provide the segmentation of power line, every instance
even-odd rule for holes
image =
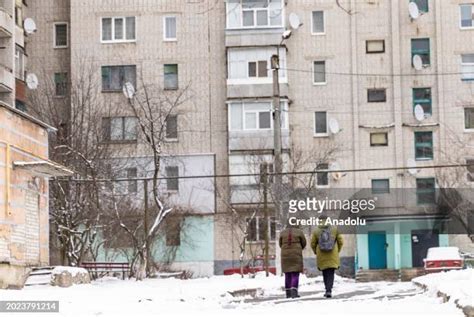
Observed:
[[[336,170],[324,169],[308,171],[299,171],[276,173],[267,173],[268,176],[281,175],[299,175],[325,173],[353,173],[362,172],[385,171],[405,170],[434,169],[449,168],[474,167],[474,164],[446,164],[444,165],[421,166],[417,167],[399,167],[377,168],[347,169],[338,169]],[[261,176],[261,173],[246,173],[242,174],[223,174],[201,175],[186,176],[164,177],[159,177],[155,179],[157,180],[196,179],[215,178],[221,178]],[[144,181],[153,180],[153,177],[140,177],[138,178],[126,178],[104,179],[105,178],[97,179],[58,179],[62,181],[83,182],[87,183],[92,182],[114,182],[137,181]]]

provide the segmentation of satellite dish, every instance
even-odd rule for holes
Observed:
[[[27,87],[32,90],[33,90],[37,89],[39,81],[37,77],[34,73],[31,73],[27,75],[26,80]]]
[[[24,21],[24,29],[27,34],[32,34],[32,33],[36,32],[37,28],[35,21],[31,18],[26,18]]]
[[[289,17],[289,21],[290,27],[294,30],[296,30],[302,25],[299,16],[295,13],[290,13]]]
[[[412,60],[413,66],[416,70],[421,70],[423,67],[423,63],[422,59],[420,55],[414,55]]]
[[[413,176],[414,176],[420,171],[416,168],[417,166],[416,161],[414,159],[410,158],[407,161],[408,173]]]
[[[414,109],[414,115],[417,121],[423,121],[425,118],[425,113],[423,107],[421,105],[417,104]]]
[[[134,97],[135,93],[136,92],[134,87],[132,83],[128,82],[126,82],[123,87],[123,94],[124,94],[126,98],[130,99]]]
[[[346,173],[338,172],[331,172],[331,175],[334,180],[337,181],[339,180],[346,175]],[[330,170],[338,171],[342,169],[341,168],[340,164],[336,162],[332,162],[329,167]]]
[[[330,118],[328,125],[329,125],[329,129],[332,134],[336,134],[340,132],[340,127],[338,121],[336,119],[332,118],[331,120]]]
[[[408,7],[409,13],[410,16],[412,20],[416,20],[420,16],[420,12],[418,7],[416,3],[414,2],[410,2]]]

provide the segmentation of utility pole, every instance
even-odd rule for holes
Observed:
[[[265,242],[264,249],[264,267],[267,278],[269,275],[269,228],[268,201],[267,193],[268,189],[268,165],[265,161],[263,164],[263,169],[261,172],[261,183],[263,183],[263,197],[264,221],[264,244]]]
[[[148,230],[148,181],[144,179],[143,183],[144,187],[144,220],[145,248],[145,259],[146,275],[149,276],[150,270],[150,256]]]
[[[274,145],[274,169],[275,173],[274,178],[274,189],[273,202],[275,207],[277,223],[276,230],[276,241],[278,240],[280,229],[279,225],[282,225],[282,219],[284,218],[282,214],[282,171],[283,173],[282,164],[282,152],[281,129],[281,116],[280,97],[279,74],[280,63],[279,58],[279,51],[280,47],[277,47],[278,53],[271,57],[271,66],[273,73],[273,97],[272,101],[273,105],[273,113]],[[278,242],[276,242],[275,245],[275,263],[277,275],[281,275],[280,252]]]

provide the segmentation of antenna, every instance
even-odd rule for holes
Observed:
[[[413,66],[417,71],[422,70],[423,68],[423,62],[421,56],[416,54],[417,55],[414,55],[412,60]]]
[[[330,132],[333,134],[336,134],[340,132],[340,127],[338,121],[336,119],[332,118],[333,119],[330,119],[328,123]]]
[[[297,30],[302,24],[299,17],[296,13],[290,13],[289,18],[289,23],[290,27],[294,30]]]
[[[425,118],[425,113],[423,107],[419,104],[417,104],[414,109],[414,115],[417,121],[423,121]]]
[[[136,92],[134,87],[132,83],[128,82],[126,82],[123,87],[123,94],[124,94],[126,98],[131,99],[134,97],[135,93]]]
[[[411,19],[414,20],[418,19],[420,15],[420,12],[418,6],[415,2],[410,2],[408,7],[409,13]]]
[[[32,33],[36,32],[37,28],[35,21],[31,18],[26,18],[24,21],[24,29],[27,34],[32,34]]]
[[[37,76],[33,73],[31,73],[27,75],[26,80],[27,87],[32,90],[33,90],[37,89],[38,85],[39,82]]]
[[[417,164],[415,160],[411,158],[410,157],[407,161],[408,173],[413,176],[415,176],[420,171],[416,168],[417,166]]]

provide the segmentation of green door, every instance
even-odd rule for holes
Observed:
[[[387,253],[386,232],[384,231],[373,231],[368,233],[369,257],[369,269],[387,269]]]

